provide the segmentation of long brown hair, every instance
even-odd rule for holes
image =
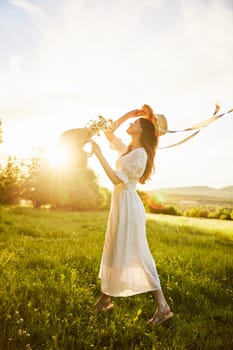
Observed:
[[[151,175],[155,168],[154,167],[154,159],[158,142],[158,137],[156,134],[155,127],[153,123],[149,120],[144,118],[139,118],[141,127],[142,127],[142,131],[140,141],[142,146],[145,150],[147,154],[147,162],[145,170],[143,174],[140,179],[140,183],[143,184],[149,179]]]

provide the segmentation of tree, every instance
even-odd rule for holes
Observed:
[[[106,188],[100,188],[101,199],[101,203],[100,208],[102,210],[109,210],[111,201],[111,192]]]
[[[0,165],[0,203],[3,204],[18,204],[20,200],[22,175],[21,168],[16,158],[10,157],[8,157],[7,162],[5,167],[4,167]],[[2,128],[2,121],[0,118],[0,145],[3,141],[2,137],[3,133]]]
[[[57,181],[52,183],[55,184],[56,182],[56,188],[52,188],[52,190],[50,193],[51,198],[50,202],[54,204],[57,203],[57,206],[65,208],[71,210],[97,210],[101,207],[102,197],[100,189],[97,183],[97,178],[95,174],[91,169],[85,168],[78,168],[71,172],[64,173],[57,177]]]
[[[53,208],[61,208],[69,210],[97,210],[101,208],[102,198],[101,192],[97,182],[97,178],[93,171],[84,167],[81,168],[77,167],[68,167],[64,169],[57,170],[59,169],[50,168],[49,164],[41,157],[33,158],[28,166],[28,171],[23,184],[23,199],[30,200],[35,208],[39,208],[44,205],[49,205]]]
[[[18,204],[20,200],[21,194],[21,187],[22,173],[20,167],[17,162],[15,158],[9,157],[8,158],[7,163],[4,169],[2,166],[0,169],[0,203],[3,204]]]
[[[28,169],[22,187],[22,195],[23,199],[30,200],[35,208],[39,208],[43,205],[48,204],[49,201],[48,184],[49,175],[47,162],[43,158],[39,157],[40,156],[31,158],[29,164],[27,165]]]

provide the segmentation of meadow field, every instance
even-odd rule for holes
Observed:
[[[98,279],[98,272],[107,221],[107,212],[69,212],[38,210],[27,208],[0,208],[0,350],[83,350],[87,349],[156,350],[172,349],[181,350],[199,350],[203,349],[216,350],[233,350],[233,316],[232,309],[233,285],[233,222],[228,221],[147,214],[147,234],[152,253],[156,261],[164,292],[174,313],[174,318],[158,327],[147,325],[147,321],[152,315],[155,308],[152,298],[148,293],[127,298],[114,298],[115,309],[108,313],[96,315],[93,311],[93,306],[100,293],[100,283]]]

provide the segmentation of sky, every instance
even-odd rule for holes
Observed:
[[[8,153],[24,155],[40,147],[52,153],[54,157],[59,155],[59,149],[55,147],[59,139],[59,135],[66,129],[85,126],[88,121],[102,115],[107,118],[116,119],[132,109],[139,108],[145,103],[151,105],[154,111],[166,115],[170,129],[180,130],[210,117],[214,111],[216,103],[220,104],[222,113],[233,107],[233,4],[231,0],[120,0],[116,1],[100,0],[0,0],[0,117],[3,123],[3,142],[0,146],[0,160]],[[232,157],[233,141],[233,115],[229,114],[204,129],[195,137],[182,145],[168,149],[158,149],[155,161],[156,171],[151,180],[142,188],[147,189],[188,186],[208,186],[218,188],[233,185],[233,161]],[[99,177],[101,184],[111,187],[110,183],[94,156],[87,161]],[[109,148],[103,136],[96,138],[113,168],[117,156]],[[172,144],[187,136],[187,132],[160,137],[160,148]],[[124,125],[117,133],[125,142],[129,141]]]

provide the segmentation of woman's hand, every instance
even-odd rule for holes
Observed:
[[[114,137],[114,131],[121,125],[129,119],[132,118],[136,118],[142,116],[142,110],[136,109],[128,112],[117,120],[115,123],[116,125],[114,129],[105,131],[105,135],[110,142],[111,142]]]
[[[140,117],[142,115],[142,111],[138,109],[137,109],[130,111],[124,115],[125,119],[126,117],[127,119]]]
[[[102,154],[101,150],[99,146],[94,140],[90,139],[90,142],[92,146],[92,151],[97,157],[99,157],[97,156]]]

